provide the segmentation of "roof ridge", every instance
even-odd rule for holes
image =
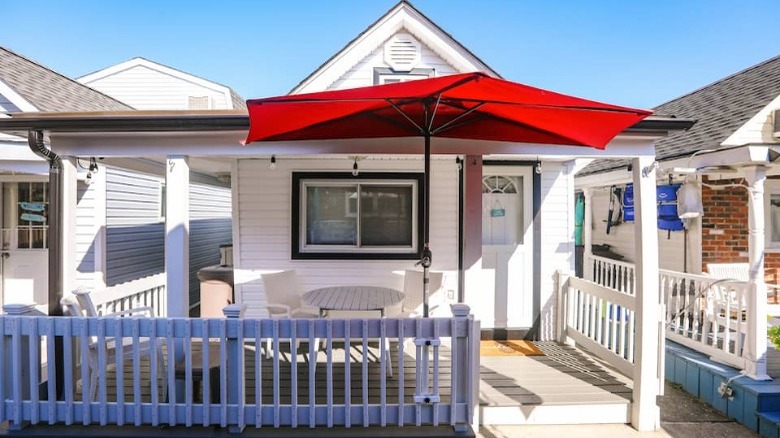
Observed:
[[[68,81],[88,89],[130,109],[136,109],[131,106],[111,96],[101,92],[85,84],[80,83],[74,79],[67,76],[40,63],[4,46],[0,45],[0,49],[35,65],[36,66],[52,73]]]
[[[425,14],[418,9],[408,0],[401,0],[366,27],[353,38],[335,52],[293,87],[287,94],[290,94],[297,89],[325,67],[329,63],[333,60],[341,53],[357,41],[370,30],[379,24],[383,20],[402,5],[406,5],[412,10],[421,16],[436,28],[462,48],[470,55],[481,63],[489,68],[491,72],[495,73],[498,78],[502,78],[500,74],[491,67],[464,45]]]
[[[765,66],[765,65],[776,61],[780,61],[780,55],[776,55],[776,56],[740,70],[725,77],[716,80],[708,84],[670,100],[657,105],[652,108],[653,109],[675,102],[709,88],[715,85],[755,69]]]

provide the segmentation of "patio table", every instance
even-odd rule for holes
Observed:
[[[358,286],[334,286],[315,289],[304,294],[302,298],[307,305],[319,308],[319,313],[322,318],[329,310],[350,311],[379,311],[381,316],[385,317],[385,308],[401,303],[404,298],[404,294],[396,289],[376,286]]]

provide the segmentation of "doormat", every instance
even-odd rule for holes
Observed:
[[[545,354],[530,341],[518,340],[497,341],[495,340],[482,340],[480,343],[480,354],[483,356],[542,356]]]

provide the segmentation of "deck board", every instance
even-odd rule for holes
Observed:
[[[480,402],[482,406],[561,405],[620,403],[630,402],[632,392],[630,380],[609,369],[577,349],[552,342],[541,342],[537,344],[546,356],[481,357],[480,373]],[[403,382],[399,382],[397,343],[392,343],[390,355],[393,359],[394,377],[388,377],[385,398],[390,403],[397,402],[402,385],[405,403],[412,404],[416,386],[415,348],[404,348]],[[354,347],[349,350],[350,366],[350,403],[356,406],[363,403],[362,347]],[[381,384],[380,353],[375,342],[369,346],[368,361],[368,404],[381,404],[380,388]],[[333,403],[344,404],[346,391],[345,372],[345,350],[334,344],[333,350]],[[307,344],[303,342],[295,358],[297,365],[296,379],[298,383],[297,404],[302,405],[309,404],[309,373]],[[290,387],[293,356],[288,347],[281,346],[279,370],[280,404],[289,404],[293,401]],[[316,404],[326,404],[328,400],[327,389],[326,350],[318,351],[314,382],[314,399]],[[440,369],[439,380],[441,403],[449,403],[451,393],[450,350],[441,347],[439,362]],[[252,344],[247,346],[245,357],[245,387],[246,403],[252,404],[256,402],[255,357]],[[262,403],[274,404],[273,355],[267,360],[261,355]],[[145,358],[142,362],[141,385],[142,402],[151,402],[151,393],[149,361]],[[125,403],[131,403],[133,399],[132,365],[128,361],[125,365]],[[109,400],[116,400],[117,372],[112,366],[107,373],[107,396]],[[203,394],[201,389],[193,394],[194,400],[200,400]],[[74,399],[81,400],[81,392],[79,384]],[[193,351],[200,347],[197,343],[193,343]]]

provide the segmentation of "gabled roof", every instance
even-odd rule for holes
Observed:
[[[725,148],[721,144],[739,128],[747,122],[759,111],[780,95],[780,56],[777,56],[656,107],[653,114],[661,116],[672,116],[698,120],[690,130],[674,133],[656,142],[656,160],[663,161],[688,156],[699,150]],[[586,167],[578,175],[591,174],[627,166],[628,160],[598,160]]]
[[[131,110],[134,109],[108,96],[24,57],[4,47],[0,47],[0,80],[30,105],[43,112],[116,111]],[[24,106],[17,103],[17,107]]]
[[[227,86],[193,74],[141,57],[136,57],[131,59],[82,76],[76,79],[82,83],[88,83],[115,73],[129,69],[136,66],[142,66],[189,81],[208,88],[217,89],[230,95],[228,101],[232,102],[233,109],[242,109],[246,108],[245,100],[236,92],[231,88]]]
[[[377,47],[402,28],[411,33],[422,42],[451,62],[456,60],[463,72],[472,71],[483,71],[494,77],[501,78],[499,74],[486,64],[472,52],[417,9],[406,0],[402,0],[369,26],[343,48],[337,52],[291,90],[289,94],[294,94],[307,91],[307,87],[315,81],[320,80],[326,82],[325,86],[316,87],[318,92],[323,90],[337,79],[356,63],[360,61]],[[323,73],[330,70],[338,72],[335,78],[322,79]]]

